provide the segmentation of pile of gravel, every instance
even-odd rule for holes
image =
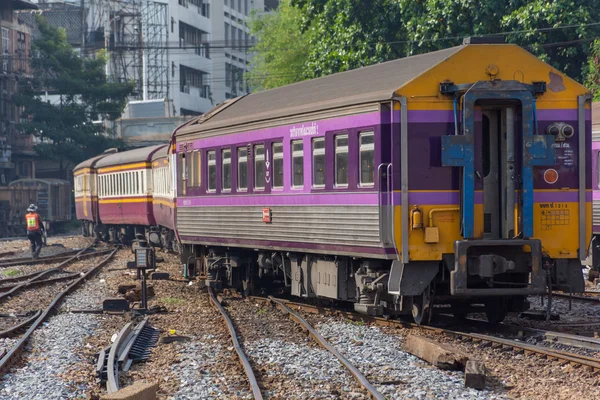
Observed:
[[[93,309],[102,308],[102,303],[104,299],[111,296],[111,292],[109,289],[108,285],[104,279],[93,279],[84,282],[78,289],[63,299],[61,310],[88,309]]]
[[[27,348],[30,352],[25,365],[15,369],[5,375],[0,383],[0,398],[4,400],[20,400],[24,399],[37,400],[77,398],[85,398],[86,386],[71,387],[72,382],[64,381],[60,377],[70,366],[80,361],[75,352],[77,347],[83,343],[84,338],[100,325],[97,316],[80,314],[61,314],[54,317],[33,333]]]
[[[325,337],[368,378],[380,392],[390,399],[500,399],[505,398],[487,390],[479,391],[464,387],[464,375],[460,372],[452,372],[442,371],[432,367],[415,357],[403,351],[398,337],[381,332],[378,328],[370,326],[361,326],[344,322],[327,322],[317,326],[318,331]]]
[[[276,398],[280,398],[281,392],[293,392],[293,397],[299,399],[317,398],[322,399],[337,399],[342,392],[346,398],[363,397],[363,393],[353,393],[352,386],[356,386],[355,380],[333,355],[325,349],[282,340],[266,339],[245,344],[246,354],[251,357],[255,365],[268,367],[266,372],[268,376],[279,377],[281,384],[279,392],[271,391],[267,395],[272,395]],[[293,388],[288,385],[293,381]]]
[[[219,369],[219,356],[224,350],[214,335],[205,335],[201,337],[193,338],[192,341],[183,344],[177,349],[180,355],[178,363],[172,365],[173,374],[180,380],[180,385],[178,391],[169,399],[178,400],[184,400],[218,398],[231,398],[233,394],[240,399],[251,399],[252,395],[248,392],[237,391],[228,394],[224,392],[223,387],[227,387],[226,372],[225,370],[221,376],[217,376],[211,371],[215,368]]]

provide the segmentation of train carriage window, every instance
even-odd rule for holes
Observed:
[[[374,182],[374,175],[375,171],[374,164],[374,132],[363,132],[359,134],[359,153],[360,175],[360,186],[373,186]]]
[[[238,191],[247,191],[247,151],[246,147],[239,147],[237,150],[238,157],[237,174],[238,172],[237,181],[237,187]]]
[[[207,151],[208,175],[208,185],[207,192],[216,192],[216,152],[214,151]]]
[[[186,183],[185,184],[186,177],[186,173],[185,166],[186,168],[185,159],[185,153],[180,153],[177,155],[178,159],[178,163],[177,168],[178,172],[177,177],[177,190],[178,194],[185,195],[186,193],[186,187],[185,189]]]
[[[598,157],[598,171],[600,171],[600,153],[599,151],[597,155]],[[598,174],[598,186],[600,189],[600,174]]]
[[[283,145],[281,142],[272,144],[273,166],[273,188],[278,189],[282,189],[284,185],[284,180],[283,169],[284,165],[283,154]]]
[[[304,170],[303,161],[303,154],[304,156],[303,147],[303,140],[292,141],[292,175],[293,173],[292,182],[292,188],[302,188],[304,183],[303,168]]]
[[[126,194],[130,195],[132,194],[131,189],[131,172],[127,172],[125,176],[126,184]]]
[[[254,145],[254,185],[255,189],[261,190],[265,188],[265,162],[264,145]]]
[[[231,149],[223,149],[222,152],[222,191],[231,191]]]
[[[195,162],[194,157],[192,152],[188,152],[186,155],[186,166],[187,174],[186,172],[187,178],[187,185],[188,187],[192,187],[194,186],[195,176]]]
[[[312,142],[312,158],[313,180],[313,187],[320,188],[325,187],[325,142],[324,138],[315,138]]]
[[[198,150],[194,150],[193,156],[194,162],[193,161],[194,169],[194,179],[193,186],[196,187],[200,187],[201,185],[201,154]]]
[[[139,185],[140,181],[139,176],[139,172],[136,172],[135,175],[135,187],[136,193],[140,194]]]
[[[342,135],[335,135],[335,185],[339,187],[348,187],[348,134]]]

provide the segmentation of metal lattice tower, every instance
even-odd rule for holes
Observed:
[[[88,54],[102,48],[106,49],[108,58],[107,69],[107,74],[112,81],[123,82],[134,82],[136,86],[134,97],[139,100],[158,99],[169,98],[168,68],[169,68],[167,47],[168,37],[168,5],[166,0],[85,0],[87,12],[87,25],[84,52]]]

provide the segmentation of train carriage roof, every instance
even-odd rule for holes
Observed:
[[[455,79],[462,84],[490,78],[485,69],[494,62],[501,66],[501,79],[524,79],[530,83],[533,79],[549,81],[547,98],[569,97],[576,100],[576,93],[588,93],[587,89],[517,45],[479,41],[470,43],[425,54],[412,56],[297,83],[228,100],[175,131],[175,136],[220,134],[229,128],[238,127],[243,130],[245,125],[253,125],[265,121],[282,121],[286,118],[317,112],[353,106],[367,105],[390,100],[399,92],[416,93],[430,98],[439,96],[439,83],[449,78]],[[553,90],[553,76],[557,85],[562,90]]]
[[[93,168],[97,162],[99,160],[109,155],[107,154],[102,154],[97,156],[96,156],[86,160],[76,165],[73,171],[76,171],[85,168]]]
[[[156,151],[167,146],[166,143],[162,145],[158,145],[140,148],[108,155],[96,163],[96,168],[108,167],[112,166],[143,162],[150,162],[153,155]]]
[[[168,150],[169,146],[164,146],[154,153],[151,158],[151,161],[159,160],[160,159],[167,158],[168,156]]]
[[[428,69],[438,64],[459,51],[466,46],[457,46],[451,48],[395,60],[334,74],[236,98],[219,105],[189,124],[178,132],[185,133],[191,131],[197,132],[217,128],[234,125],[340,107],[377,102],[390,99],[397,88],[412,80]]]

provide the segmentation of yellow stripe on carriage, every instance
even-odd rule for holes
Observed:
[[[121,171],[137,168],[147,168],[151,166],[151,162],[140,162],[138,163],[134,163],[116,166],[111,167],[107,167],[99,169],[98,170],[99,173],[106,173],[110,172]]]
[[[152,202],[154,203],[152,204],[165,205],[172,208],[176,207],[175,206],[175,202],[174,200],[170,200],[158,199],[154,198]]]
[[[99,204],[119,204],[128,203],[143,203],[152,202],[152,197],[144,197],[142,198],[129,198],[107,199],[103,199],[99,200]]]

